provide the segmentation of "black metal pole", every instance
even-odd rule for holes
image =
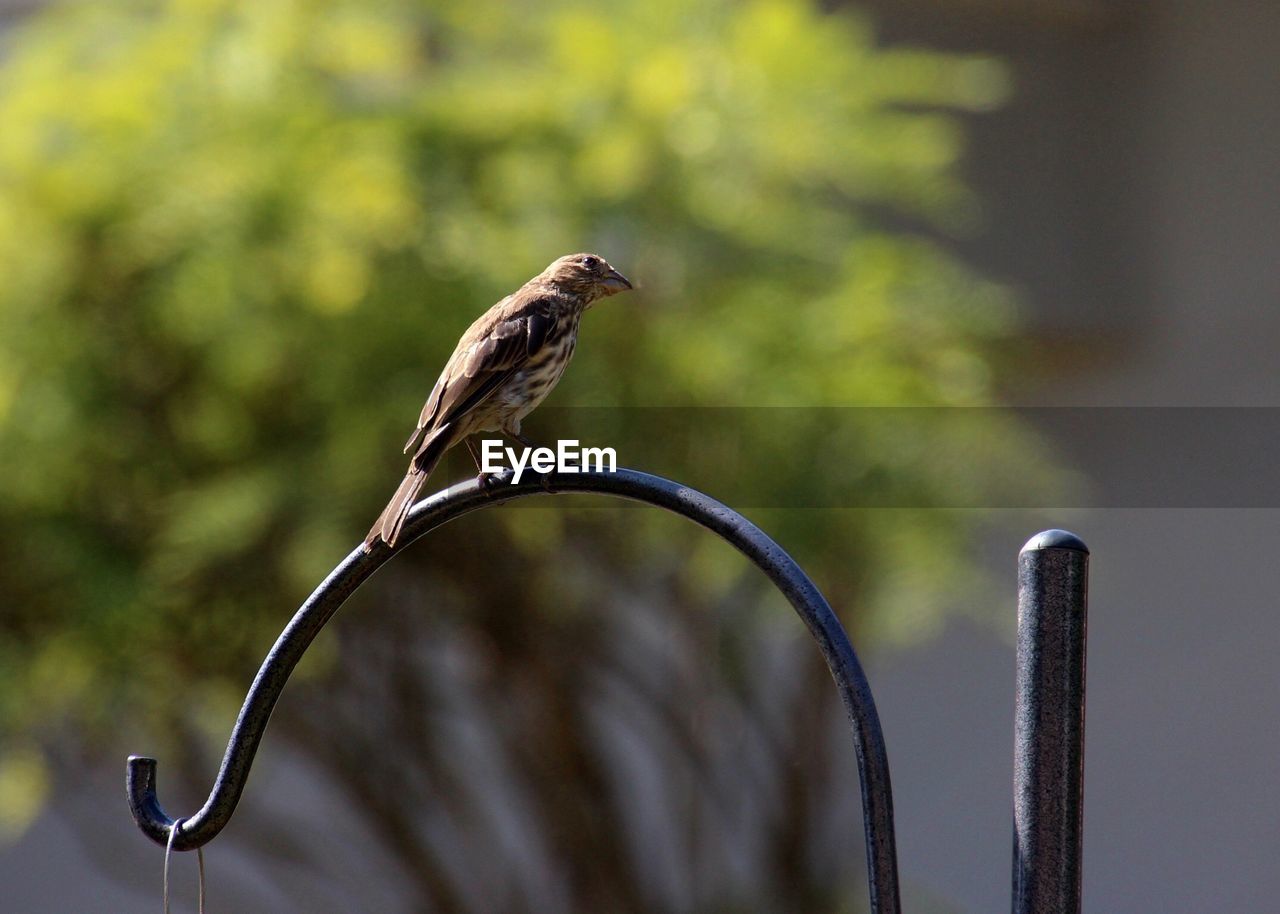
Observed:
[[[1077,914],[1081,909],[1082,850],[1088,549],[1077,536],[1062,530],[1048,530],[1032,538],[1020,552],[1018,576],[1018,624],[1015,726],[1013,914]]]
[[[228,822],[236,807],[273,708],[289,676],[316,635],[363,581],[411,542],[450,521],[477,510],[521,498],[560,493],[594,493],[638,501],[682,515],[730,543],[769,577],[791,604],[814,638],[839,690],[851,727],[862,791],[870,903],[872,914],[900,914],[900,905],[891,790],[886,749],[870,686],[844,629],[822,594],[788,554],[752,522],[709,496],[669,480],[623,468],[615,472],[528,474],[521,484],[509,484],[504,474],[490,487],[480,487],[474,479],[421,501],[411,512],[402,537],[403,544],[394,551],[380,544],[370,554],[357,547],[320,585],[285,628],[253,682],[237,720],[213,788],[203,808],[177,822],[164,811],[157,797],[156,760],[146,756],[129,756],[125,787],[136,824],[152,840],[180,852],[197,848],[212,840]]]

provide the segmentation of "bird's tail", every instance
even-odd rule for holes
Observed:
[[[426,438],[410,463],[408,471],[389,502],[365,538],[364,551],[369,552],[380,538],[393,548],[409,512],[423,486],[451,443],[446,426]]]

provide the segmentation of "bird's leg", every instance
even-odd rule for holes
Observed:
[[[477,477],[477,481],[481,491],[487,493],[494,484],[494,479],[493,474],[486,473],[483,468],[481,456],[472,436],[467,436],[464,440],[467,448],[479,472]]]
[[[521,432],[519,422],[513,426],[505,428],[503,431],[506,435],[518,441],[531,451],[542,447]],[[550,473],[539,474],[539,479],[541,486],[546,492],[551,493],[550,480]]]

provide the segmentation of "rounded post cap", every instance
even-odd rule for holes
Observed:
[[[1021,553],[1051,549],[1065,549],[1077,551],[1089,554],[1089,550],[1084,541],[1071,532],[1060,529],[1050,529],[1037,534],[1030,539],[1021,549]]]

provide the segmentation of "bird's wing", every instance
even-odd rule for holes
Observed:
[[[517,293],[500,302],[473,324],[463,336],[423,407],[416,430],[405,445],[406,452],[417,447],[430,431],[454,421],[484,401],[516,371],[541,349],[554,323],[553,303],[545,297]]]

